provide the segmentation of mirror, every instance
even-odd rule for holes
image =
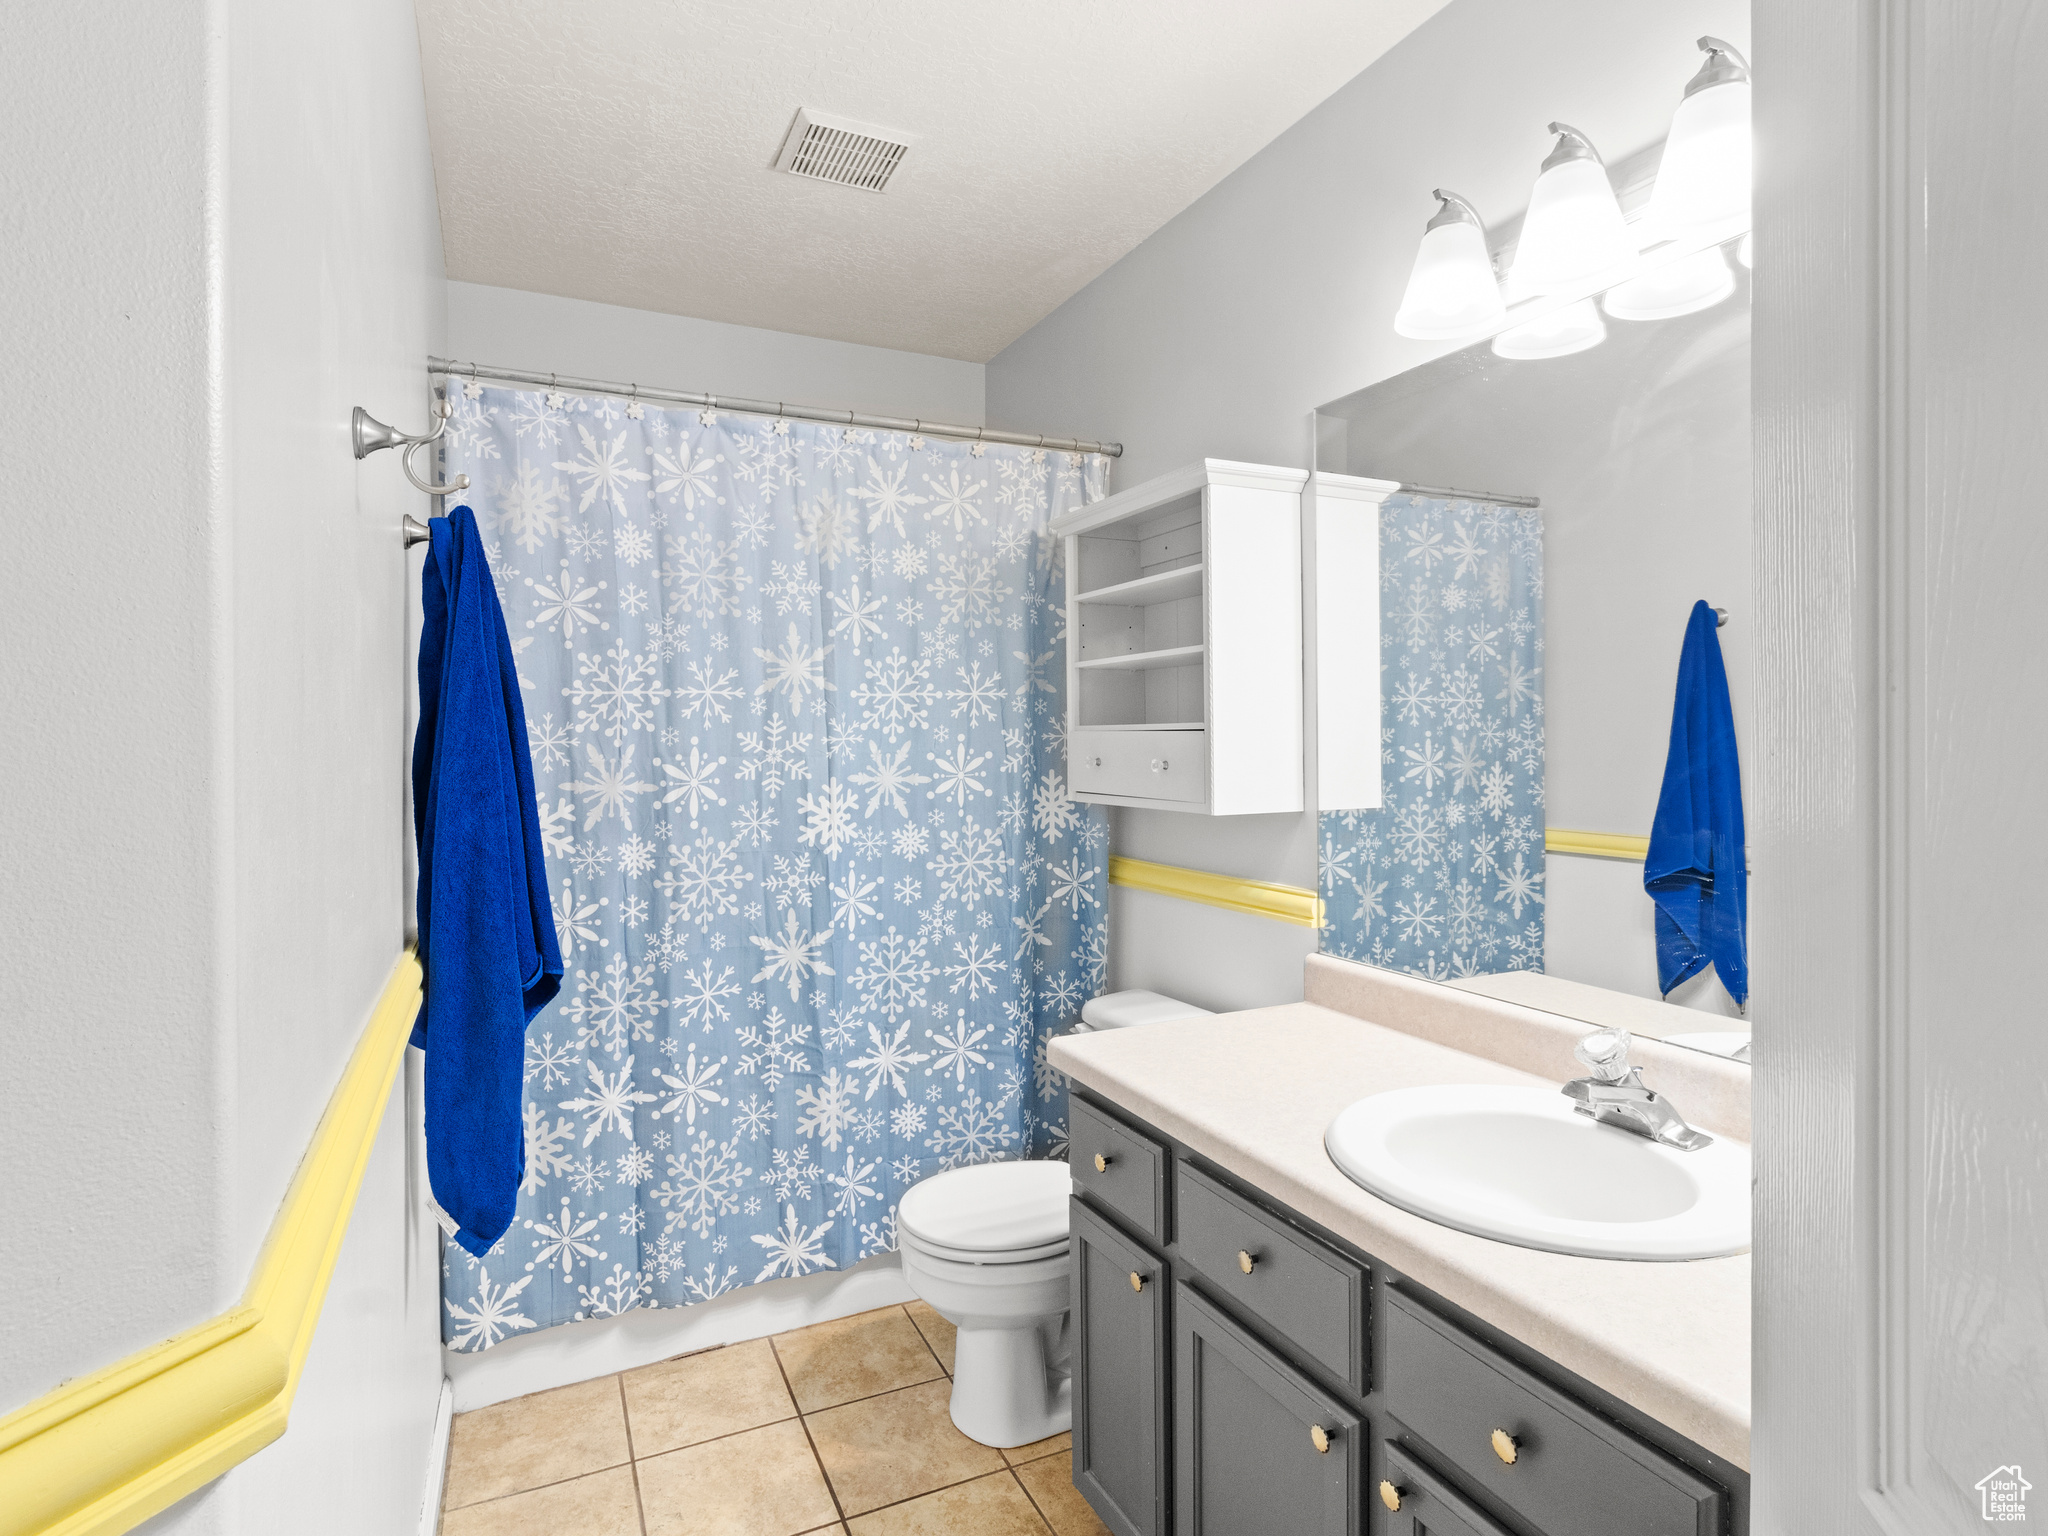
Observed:
[[[1518,361],[1483,340],[1319,408],[1316,469],[1402,483],[1381,506],[1382,809],[1322,812],[1319,833],[1325,951],[1560,1014],[1746,1059],[1749,1024],[1713,964],[1661,993],[1656,902],[1644,888],[1644,853],[1665,777],[1681,651],[1696,600],[1726,611],[1716,630],[1743,779],[1750,771],[1751,546],[1749,276],[1733,240],[1720,250],[1735,284],[1717,303],[1671,319],[1604,318],[1605,340],[1570,355]]]

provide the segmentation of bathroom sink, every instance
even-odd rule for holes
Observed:
[[[1682,1260],[1744,1252],[1750,1244],[1750,1157],[1746,1147],[1719,1137],[1697,1150],[1681,1151],[1580,1115],[1561,1093],[1546,1089],[1487,1085],[1449,1085],[1392,1090],[1359,1100],[1340,1112],[1325,1132],[1325,1149],[1340,1171],[1379,1198],[1446,1226],[1516,1245],[1581,1256],[1641,1260]]]

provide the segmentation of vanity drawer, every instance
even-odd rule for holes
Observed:
[[[1166,1243],[1166,1180],[1169,1158],[1164,1146],[1081,1099],[1070,1098],[1070,1166],[1077,1191],[1117,1215],[1156,1244]]]
[[[1390,1512],[1384,1526],[1385,1536],[1512,1536],[1505,1529],[1399,1445],[1388,1441],[1383,1447],[1381,1476],[1371,1496]]]
[[[1199,803],[1207,798],[1206,730],[1148,731],[1093,731],[1084,729],[1075,731],[1069,753],[1069,783],[1074,792]]]
[[[1386,1407],[1450,1473],[1543,1531],[1574,1536],[1721,1536],[1727,1500],[1722,1490],[1398,1293],[1386,1297]],[[1512,1439],[1510,1464],[1495,1449],[1496,1432]]]
[[[1176,1173],[1177,1242],[1180,1252],[1210,1284],[1339,1377],[1362,1397],[1368,1388],[1367,1273],[1365,1267],[1290,1226],[1192,1166],[1182,1162]]]

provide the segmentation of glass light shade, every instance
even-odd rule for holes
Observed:
[[[1675,112],[1650,202],[1649,217],[1663,229],[1674,230],[1717,224],[1749,213],[1752,165],[1749,81],[1735,80],[1704,89],[1684,98]]]
[[[1753,233],[1745,233],[1738,246],[1737,253],[1737,259],[1745,269],[1753,269]]]
[[[1494,338],[1492,349],[1497,356],[1512,360],[1541,360],[1563,357],[1592,348],[1605,340],[1607,332],[1597,307],[1590,298],[1566,306],[1552,313],[1506,330]]]
[[[1611,276],[1625,276],[1638,254],[1603,166],[1596,159],[1582,158],[1551,165],[1536,180],[1517,250],[1513,275],[1520,286],[1537,293],[1552,292]]]
[[[1608,316],[1624,321],[1649,321],[1673,318],[1703,310],[1723,301],[1735,290],[1735,277],[1719,247],[1711,247],[1667,263],[1608,291],[1602,303]]]
[[[1424,232],[1394,326],[1399,335],[1426,340],[1465,339],[1485,334],[1505,321],[1505,306],[1490,262],[1483,230],[1473,223],[1460,221],[1438,224]]]

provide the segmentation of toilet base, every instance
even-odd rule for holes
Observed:
[[[966,1322],[957,1325],[954,1374],[950,1411],[953,1422],[967,1437],[990,1447],[1010,1448],[1043,1440],[1072,1428],[1072,1384],[1061,1347],[1064,1317],[1048,1320],[1053,1337],[1049,1345],[1047,1328],[1031,1321],[1006,1320],[1001,1324]],[[1019,1390],[1026,1383],[1041,1383],[1042,1391]]]

